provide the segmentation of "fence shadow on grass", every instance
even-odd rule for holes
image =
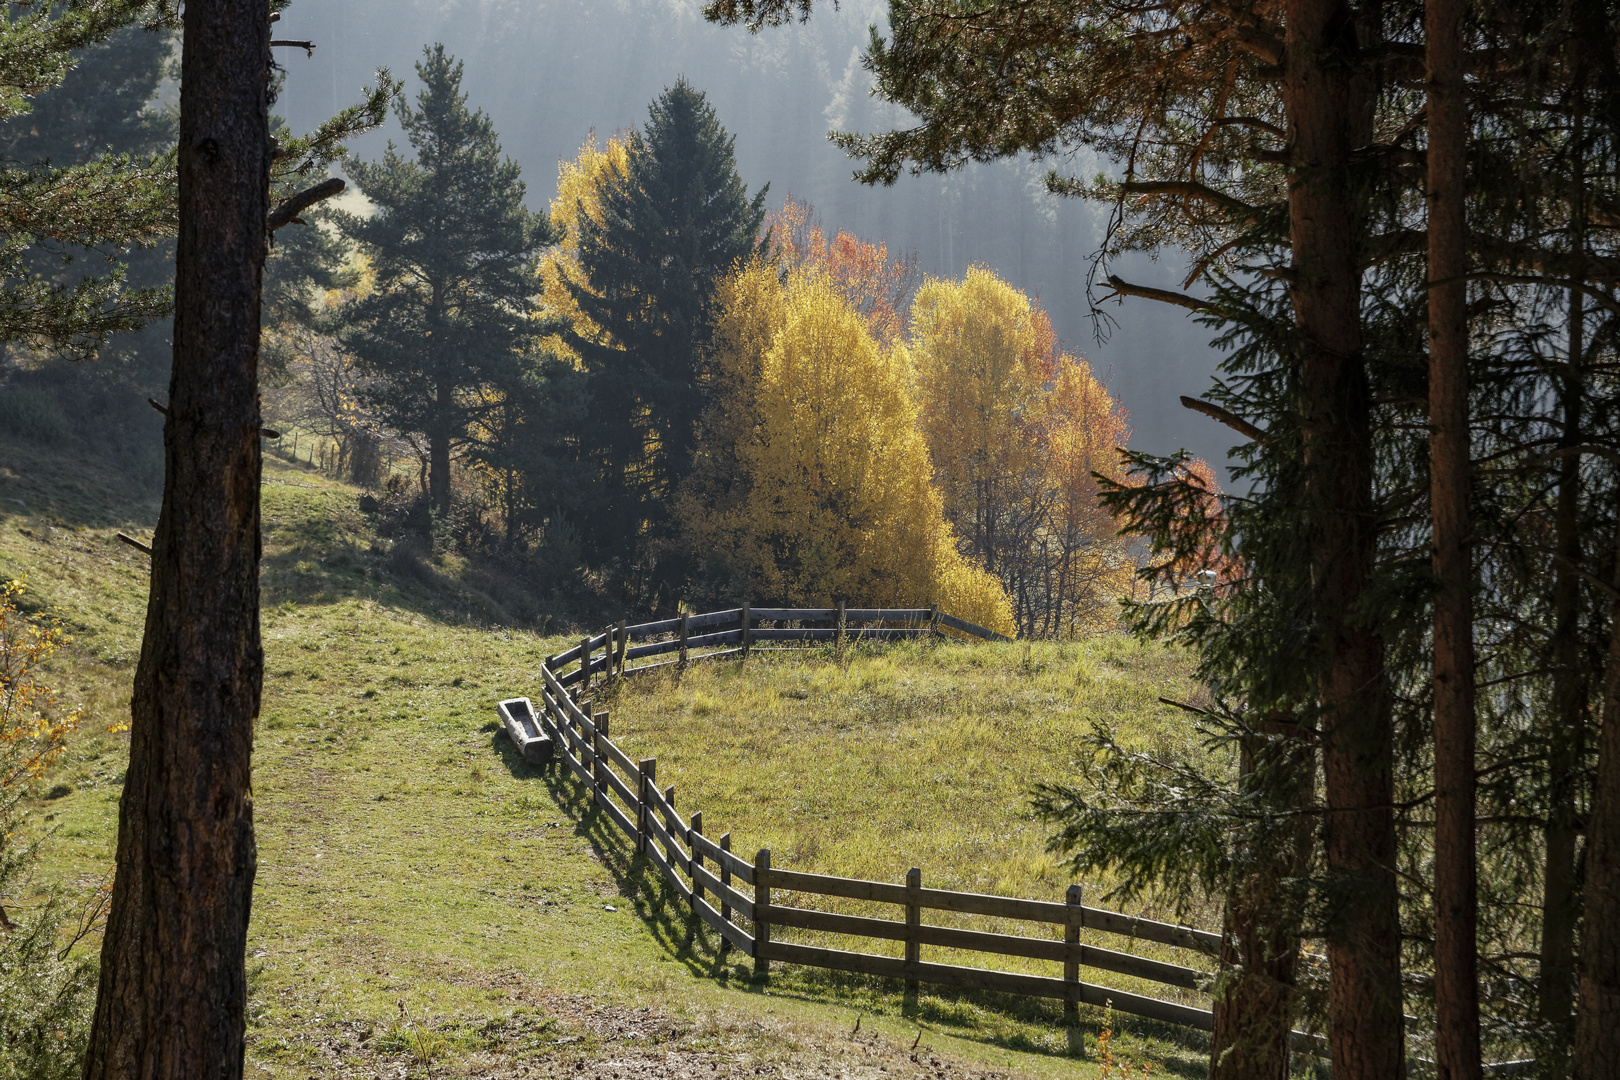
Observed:
[[[1079,1059],[1091,1057],[1076,1050],[1085,1034],[1094,1037],[1110,1024],[1114,1030],[1200,1054],[1208,1052],[1208,1036],[1183,1027],[1115,1013],[1111,1020],[1102,1008],[1081,1005],[1078,1027],[1067,1024],[1060,1002],[1034,1000],[1010,994],[934,987],[913,999],[906,997],[902,980],[802,967],[773,973],[768,981],[754,978],[745,966],[748,958],[735,950],[722,955],[720,936],[693,915],[688,901],[676,894],[653,861],[635,851],[634,845],[597,803],[595,793],[562,765],[538,766],[527,763],[511,741],[498,732],[491,735],[491,746],[514,779],[542,782],[559,813],[574,822],[574,834],[586,841],[660,948],[692,977],[715,979],[738,993],[791,999],[824,1006],[843,1002],[855,1013],[888,1014],[896,1002],[906,1002],[897,1015],[951,1037],[1009,1051]],[[1205,1075],[1202,1066],[1171,1060],[1158,1063],[1160,1073],[1197,1079]],[[982,1010],[1012,1022],[1007,1028],[988,1031],[974,1014]],[[1067,1040],[1068,1048],[1062,1050],[1030,1028],[1043,1029]]]

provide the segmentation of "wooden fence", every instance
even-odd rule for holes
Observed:
[[[925,888],[915,867],[902,885],[774,868],[768,847],[749,860],[733,852],[729,832],[712,839],[704,830],[702,813],[678,814],[674,786],[659,788],[656,758],[634,759],[609,737],[609,714],[592,712],[587,694],[592,678],[619,678],[662,667],[789,647],[780,643],[912,639],[938,635],[1006,641],[1010,639],[934,609],[803,609],[739,608],[636,625],[620,624],[542,662],[541,709],[524,696],[497,705],[503,725],[527,762],[539,765],[565,765],[591,793],[593,801],[660,873],[693,914],[720,934],[722,953],[734,948],[753,960],[756,974],[764,977],[777,962],[895,978],[914,996],[920,983],[1061,1000],[1072,1019],[1082,1003],[1209,1032],[1214,1024],[1209,1010],[1081,980],[1082,967],[1189,990],[1206,990],[1213,972],[1081,943],[1081,930],[1174,947],[1208,962],[1220,948],[1220,934],[1083,905],[1080,886],[1070,886],[1063,903]],[[922,960],[922,946],[1063,963],[1062,978]],[[853,938],[903,943],[904,958],[793,943],[773,937],[773,928],[797,928]],[[841,898],[897,907],[898,919],[871,918],[783,903],[784,894]],[[1006,934],[926,924],[924,910],[976,915],[1033,924],[1030,934]],[[1517,1076],[1535,1067],[1532,1059],[1486,1064],[1488,1076]],[[1294,1030],[1294,1049],[1326,1057],[1328,1044],[1318,1036]],[[632,660],[675,652],[677,659],[627,667]],[[1413,1056],[1409,1068],[1432,1067],[1433,1063]],[[1062,941],[1039,931],[1062,926]]]
[[[991,640],[1009,640],[934,609],[778,609],[745,607],[633,626],[622,624],[545,660],[538,709],[530,698],[511,698],[499,705],[503,724],[528,761],[561,763],[591,791],[594,802],[660,872],[681,900],[731,948],[753,959],[756,973],[764,976],[774,961],[902,979],[909,994],[921,983],[1062,1000],[1071,1014],[1083,1003],[1208,1031],[1213,1024],[1209,1010],[1082,981],[1081,969],[1099,969],[1191,991],[1206,986],[1210,971],[1081,943],[1082,929],[1167,945],[1208,959],[1219,947],[1220,935],[1083,905],[1079,886],[1071,886],[1063,903],[925,888],[914,868],[903,885],[799,872],[773,866],[768,848],[749,859],[731,851],[729,833],[712,839],[704,830],[701,811],[684,818],[675,807],[675,788],[659,786],[656,758],[635,759],[610,738],[607,713],[594,713],[586,696],[592,679],[617,678],[669,664],[740,655],[773,647],[763,643],[906,639],[947,633]],[[1062,962],[1062,978],[923,960],[923,947]],[[796,928],[862,939],[903,943],[904,958],[794,943],[774,935],[777,928]],[[1028,933],[994,933],[925,923],[924,911],[973,914],[1032,924]],[[874,918],[814,909],[804,897],[835,897],[895,906],[897,918]],[[677,659],[629,667],[632,660],[674,652]],[[1064,929],[1061,941],[1049,935],[1053,926]]]

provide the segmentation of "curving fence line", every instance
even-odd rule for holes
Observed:
[[[592,711],[588,693],[593,680],[611,680],[665,667],[792,648],[812,643],[905,640],[937,636],[1005,642],[1012,639],[934,609],[813,609],[739,608],[634,625],[622,623],[542,662],[541,709],[525,696],[503,700],[497,707],[502,726],[527,762],[541,766],[564,765],[592,794],[592,800],[658,870],[693,914],[720,934],[722,954],[734,948],[753,959],[756,976],[767,977],[772,961],[900,979],[910,999],[922,983],[1061,1000],[1072,1024],[1082,1003],[1210,1032],[1212,1011],[1081,980],[1081,969],[1096,969],[1183,989],[1206,990],[1214,972],[1080,943],[1081,929],[1169,946],[1208,961],[1220,951],[1220,934],[1083,905],[1080,885],[1070,885],[1062,903],[923,888],[920,869],[910,869],[903,885],[798,872],[772,866],[770,848],[760,849],[751,861],[732,852],[729,832],[713,839],[704,832],[701,810],[686,818],[676,811],[676,788],[658,786],[656,758],[634,759],[609,737],[609,713]],[[922,946],[1063,962],[1062,979],[922,960]],[[774,928],[799,928],[859,939],[903,942],[904,958],[785,942],[774,936]],[[1030,934],[993,933],[924,924],[923,911],[975,914],[1032,924]],[[882,919],[815,910],[804,897],[834,897],[894,905],[900,918]],[[1534,1069],[1534,1059],[1487,1063],[1487,1076],[1514,1076]],[[1327,1042],[1315,1034],[1293,1031],[1294,1050],[1326,1057]],[[671,653],[677,658],[628,667],[631,661]],[[1055,925],[1065,930],[1061,942],[1039,932]],[[1432,1062],[1412,1056],[1408,1067],[1432,1067]]]

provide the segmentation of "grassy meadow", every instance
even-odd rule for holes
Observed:
[[[698,931],[571,777],[526,767],[496,729],[494,701],[535,690],[535,666],[565,640],[509,627],[497,586],[453,556],[437,562],[378,538],[356,506],[358,490],[268,457],[263,491],[265,698],[256,738],[254,795],[260,857],[250,936],[249,1075],[259,1077],[612,1075],[1095,1076],[1123,1061],[1157,1075],[1203,1076],[1204,1040],[1179,1030],[1084,1010],[1078,1032],[1064,1030],[1058,1006],[924,991],[917,1015],[903,1016],[898,988],[790,967],[755,985],[742,958],[721,963],[712,935]],[[1145,747],[1188,738],[1187,726],[1156,697],[1192,694],[1183,660],[1162,650],[1114,639],[1074,645],[914,646],[777,656],[626,683],[596,706],[612,708],[615,738],[634,756],[658,756],[660,782],[676,785],[682,809],[703,809],[710,834],[729,830],[739,851],[770,845],[776,865],[897,881],[915,865],[928,885],[1058,900],[1069,879],[1043,850],[1045,828],[1027,813],[1029,783],[1067,773],[1077,737],[1094,719],[1122,725]],[[145,609],[145,555],[114,540],[118,529],[148,537],[158,502],[88,464],[0,442],[0,575],[27,580],[29,603],[64,618],[74,642],[54,663],[61,686],[87,713],[69,755],[30,794],[36,824],[50,830],[38,880],[87,894],[110,871],[128,736],[108,730],[124,720]],[[1106,882],[1086,882],[1088,902],[1101,905]],[[1112,1029],[1106,1061],[1097,1037]]]

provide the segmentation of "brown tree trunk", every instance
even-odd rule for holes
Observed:
[[[1213,999],[1210,1080],[1287,1080],[1290,1074],[1290,1044],[1296,992],[1296,969],[1300,946],[1296,916],[1279,885],[1306,872],[1311,853],[1315,823],[1313,816],[1304,812],[1295,818],[1292,836],[1259,859],[1241,879],[1229,883],[1224,908],[1220,964],[1225,990]],[[1256,726],[1261,735],[1286,737],[1292,761],[1295,805],[1303,810],[1311,803],[1314,786],[1314,753],[1295,722],[1264,721]],[[1252,774],[1261,739],[1244,740],[1240,772]]]
[[[1587,830],[1582,941],[1572,1065],[1573,1080],[1620,1080],[1620,603],[1616,603],[1611,621],[1610,646],[1605,672],[1603,713],[1599,730],[1597,775]],[[1620,536],[1617,536],[1616,562],[1613,583],[1620,590]]]
[[[439,385],[436,392],[437,410],[436,428],[429,438],[430,457],[429,468],[430,503],[442,516],[450,513],[450,436],[444,417],[448,415],[452,402],[452,388],[447,385]]]
[[[1569,365],[1559,390],[1563,421],[1558,497],[1553,518],[1558,559],[1554,566],[1553,686],[1549,738],[1549,817],[1546,829],[1538,1011],[1547,1033],[1541,1054],[1545,1076],[1561,1076],[1568,1072],[1575,988],[1574,941],[1579,901],[1576,879],[1576,850],[1579,827],[1576,800],[1577,779],[1585,746],[1589,685],[1581,654],[1579,567],[1583,559],[1580,532],[1580,459],[1574,449],[1583,443],[1582,415],[1584,392],[1584,297],[1579,289],[1569,290]],[[1576,96],[1572,237],[1576,280],[1584,279],[1584,184],[1581,97]]]
[[[1328,1016],[1334,1080],[1390,1080],[1405,1074],[1392,792],[1392,725],[1381,635],[1360,607],[1371,584],[1376,552],[1370,393],[1362,350],[1358,239],[1365,232],[1364,199],[1352,174],[1351,154],[1370,142],[1375,83],[1359,34],[1377,44],[1377,11],[1336,0],[1287,0],[1283,93],[1291,152],[1289,203],[1294,278],[1292,293],[1300,344],[1300,401],[1306,480],[1305,512],[1322,653],[1320,700],[1326,816],[1323,848],[1339,902],[1326,929],[1330,973]]]
[[[1463,0],[1426,0],[1427,105],[1428,313],[1432,565],[1438,589],[1435,599],[1432,661],[1435,794],[1434,879],[1436,1046],[1440,1080],[1477,1080],[1481,1075],[1477,979],[1476,746],[1471,545],[1467,311],[1466,154],[1467,115],[1462,32]]]
[[[263,678],[258,613],[260,443],[257,389],[261,275],[264,257],[271,149],[268,133],[269,10],[263,0],[189,0],[184,9],[173,367],[165,432],[166,480],[151,562],[149,607],[133,695],[130,763],[121,803],[115,884],[103,947],[98,997],[84,1074],[86,1078],[229,1078],[242,1076],[245,1026],[245,942],[256,859],[250,791],[250,755]]]

